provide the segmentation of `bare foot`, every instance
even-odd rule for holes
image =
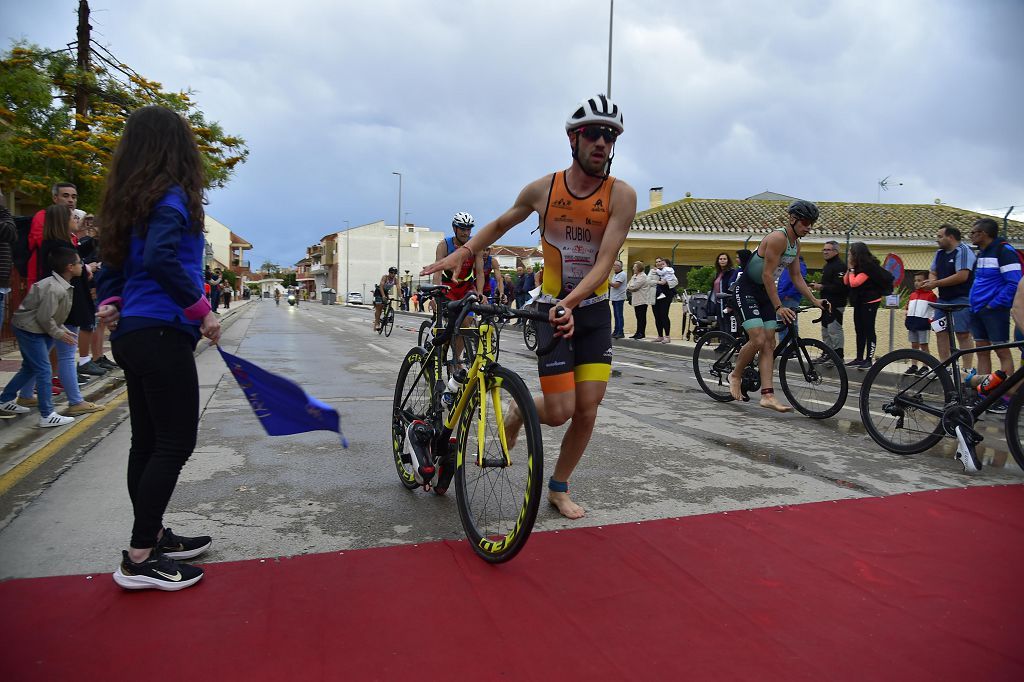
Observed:
[[[774,394],[765,394],[761,396],[760,405],[761,407],[784,413],[792,411],[792,407],[779,403]]]
[[[507,446],[509,451],[513,449],[517,441],[519,433],[523,424],[523,420],[514,400],[510,400],[509,404],[504,413],[504,429]]]
[[[560,513],[562,515],[569,519],[574,520],[581,518],[585,515],[585,510],[580,506],[574,503],[567,492],[561,492],[549,491],[548,495],[550,504],[556,507]]]
[[[742,391],[742,377],[735,377],[731,372],[728,376],[730,394],[734,400],[748,401],[750,399],[744,395]]]

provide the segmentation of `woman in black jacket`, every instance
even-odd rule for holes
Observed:
[[[716,274],[712,287],[709,298],[712,303],[712,309],[718,321],[718,328],[736,334],[736,325],[732,323],[735,318],[732,312],[730,304],[732,297],[729,291],[736,279],[739,271],[733,267],[733,262],[729,254],[722,252],[717,255],[715,263]]]
[[[845,364],[861,369],[871,368],[877,342],[875,326],[878,309],[882,299],[892,289],[893,277],[886,271],[864,243],[856,241],[850,248],[847,272],[842,280],[849,288],[849,301],[853,308],[857,350],[855,359]]]

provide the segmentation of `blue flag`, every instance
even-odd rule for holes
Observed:
[[[334,431],[339,434],[343,447],[348,448],[348,442],[341,430],[339,414],[334,408],[309,395],[297,384],[285,378],[267,371],[250,362],[226,352],[218,346],[220,354],[246,396],[251,406],[267,433],[272,436],[292,434],[320,430]]]

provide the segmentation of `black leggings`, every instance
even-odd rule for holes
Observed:
[[[645,336],[647,320],[647,313],[648,305],[634,305],[634,311],[636,319],[636,336],[643,337]]]
[[[130,546],[138,550],[154,547],[163,525],[163,516],[176,484],[181,469],[192,453],[196,444],[199,414],[198,378],[194,357],[195,339],[184,332],[169,327],[152,327],[138,330],[117,338],[111,344],[116,363],[123,368],[127,387],[132,435],[127,474],[128,491],[135,512]]]
[[[665,295],[661,298],[657,298],[654,304],[654,318],[657,333],[659,337],[670,337],[670,327],[669,310],[672,300],[671,292],[665,287],[659,286],[657,296]]]
[[[870,359],[874,357],[877,340],[875,327],[877,312],[881,302],[877,301],[872,303],[857,304],[853,306],[853,316],[856,338],[856,359]]]

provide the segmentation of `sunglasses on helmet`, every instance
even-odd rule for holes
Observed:
[[[611,143],[615,141],[619,133],[614,129],[606,126],[594,125],[589,125],[579,128],[579,132],[587,141],[594,142],[601,138],[607,143]]]

